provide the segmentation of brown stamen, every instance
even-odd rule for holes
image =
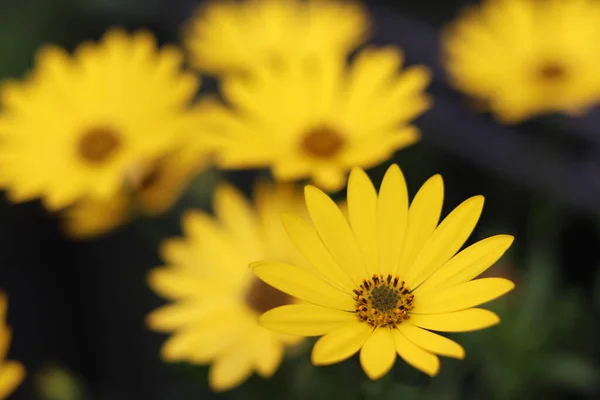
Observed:
[[[359,288],[353,291],[355,295],[354,299],[356,303],[355,310],[360,321],[365,322],[374,327],[393,327],[410,318],[409,312],[413,307],[414,294],[410,294],[410,289],[397,277],[390,275],[385,276],[375,274],[371,279],[363,281]]]
[[[313,157],[322,158],[329,158],[334,156],[344,147],[345,143],[344,137],[334,130],[327,127],[321,127],[313,130],[306,134],[302,140],[301,144],[302,150]]]
[[[276,307],[289,304],[291,303],[292,298],[288,295],[270,286],[259,279],[254,278],[251,283],[246,293],[246,302],[250,308],[261,314]]]
[[[100,127],[88,131],[80,138],[78,151],[81,157],[92,164],[100,164],[107,161],[110,157],[114,155],[121,145],[121,140],[119,134],[110,128]]]

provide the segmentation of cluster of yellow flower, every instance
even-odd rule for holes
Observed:
[[[505,278],[475,278],[495,263],[512,244],[511,235],[492,236],[461,250],[476,225],[483,208],[483,197],[477,195],[463,202],[440,222],[444,193],[442,177],[431,177],[410,201],[403,173],[395,164],[388,169],[378,192],[364,170],[388,160],[394,152],[418,141],[420,132],[410,123],[432,105],[424,91],[430,80],[429,69],[418,65],[402,69],[403,53],[396,47],[364,47],[370,32],[370,20],[361,5],[330,0],[252,0],[210,2],[187,24],[183,38],[190,69],[184,69],[184,50],[172,46],[158,47],[151,33],[110,30],[99,43],[83,43],[72,56],[52,46],[41,50],[34,69],[25,80],[4,83],[0,91],[0,185],[15,202],[40,198],[48,209],[63,213],[66,231],[77,237],[91,237],[118,227],[137,213],[152,215],[168,211],[193,177],[212,163],[223,169],[269,168],[278,184],[263,180],[254,187],[254,205],[232,186],[223,184],[215,191],[215,216],[192,210],[183,216],[184,237],[166,240],[161,249],[166,265],[149,272],[149,287],[173,302],[150,313],[147,322],[151,329],[172,334],[162,349],[163,359],[211,365],[208,382],[215,391],[234,388],[255,372],[264,377],[272,376],[282,361],[286,347],[297,345],[303,337],[320,336],[311,353],[314,365],[335,364],[360,352],[360,362],[369,379],[379,379],[393,367],[397,356],[429,375],[438,374],[439,355],[463,359],[465,352],[459,344],[432,331],[459,332],[485,328],[500,321],[494,313],[475,307],[509,292],[514,284]],[[600,36],[600,7],[588,1],[491,0],[465,14],[444,35],[445,62],[452,84],[484,103],[501,121],[514,122],[548,110],[578,113],[600,99],[600,50],[593,47]],[[23,367],[11,362],[0,365],[0,398],[24,377]],[[193,69],[217,77],[221,95],[196,98],[201,81]],[[343,189],[349,172],[346,203],[335,204],[321,189],[331,192]],[[11,334],[0,326],[0,360],[4,358]],[[293,181],[311,179],[303,195]],[[0,323],[4,321],[6,298],[0,296]]]

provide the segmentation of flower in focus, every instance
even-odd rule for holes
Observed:
[[[250,0],[245,2],[231,1],[213,1],[200,8],[197,16],[188,23],[184,36],[184,41],[189,54],[190,62],[196,68],[214,73],[245,72],[264,67],[279,66],[292,59],[318,57],[331,52],[347,53],[363,43],[368,27],[368,18],[365,10],[356,3],[321,0]]]
[[[280,305],[294,303],[293,298],[263,283],[253,275],[247,265],[253,260],[266,257],[289,262],[298,262],[299,258],[284,232],[280,217],[281,212],[305,213],[302,197],[293,186],[276,186],[264,183],[256,187],[256,208],[252,207],[237,190],[225,185],[218,188],[215,197],[216,219],[198,211],[188,212],[183,219],[185,238],[172,239],[165,242],[161,252],[168,266],[155,269],[149,274],[149,285],[160,295],[174,302],[156,310],[148,316],[148,324],[154,330],[173,333],[162,348],[162,358],[167,361],[186,361],[199,364],[212,364],[209,375],[210,387],[217,391],[226,390],[239,385],[255,371],[262,377],[269,377],[275,372],[282,360],[285,346],[297,343],[301,338],[272,332],[258,324],[258,316],[263,312]]]
[[[21,363],[14,361],[6,361],[7,356],[12,336],[12,330],[6,324],[6,319],[8,304],[8,300],[5,293],[0,292],[0,399],[6,399],[24,379],[26,372],[24,367]]]
[[[600,39],[600,4],[589,0],[538,1],[534,0],[485,0],[481,6],[469,8],[448,30],[444,37],[444,46],[446,66],[451,82],[458,88],[487,106],[502,121],[510,124],[544,112],[562,112],[574,115],[582,113],[600,99],[600,79],[597,73],[597,67],[600,63],[600,50],[596,44]]]
[[[438,226],[443,200],[443,182],[439,175],[433,176],[422,186],[409,206],[406,184],[399,168],[395,164],[388,170],[377,193],[367,175],[360,169],[353,169],[348,184],[348,221],[329,197],[315,187],[306,186],[305,198],[312,225],[292,215],[284,215],[284,225],[291,241],[308,263],[309,267],[269,261],[255,262],[250,266],[260,279],[283,292],[309,303],[288,305],[272,309],[261,316],[260,322],[266,327],[282,333],[305,336],[322,336],[313,347],[312,360],[315,365],[327,365],[347,359],[360,350],[360,363],[370,379],[379,379],[393,367],[397,354],[412,366],[432,376],[439,372],[439,355],[462,359],[465,351],[458,343],[431,331],[460,332],[481,329],[499,323],[499,317],[490,311],[474,307],[503,295],[514,287],[513,282],[502,278],[485,278],[472,280],[499,259],[514,240],[510,235],[499,235],[482,240],[458,252],[472,232],[482,212],[483,196],[475,196],[461,203]]]
[[[162,156],[182,145],[188,126],[188,107],[198,88],[198,80],[194,75],[180,71],[183,56],[175,47],[157,50],[153,36],[145,31],[130,36],[121,30],[115,29],[106,34],[99,44],[86,43],[78,47],[73,58],[57,47],[47,47],[40,52],[35,69],[25,81],[6,83],[0,91],[0,101],[3,107],[0,117],[0,186],[6,189],[10,198],[15,201],[24,201],[40,197],[49,209],[57,210],[89,198],[107,198],[121,191],[124,185],[135,185],[146,170]]]
[[[233,110],[225,109],[213,117],[213,131],[218,132],[217,161],[222,168],[270,167],[278,180],[291,180],[311,177],[316,185],[332,191],[342,187],[348,170],[353,166],[372,167],[392,156],[395,151],[414,143],[419,137],[418,129],[408,123],[430,106],[430,99],[423,91],[430,78],[429,70],[422,66],[411,66],[401,73],[402,55],[398,49],[390,47],[382,49],[366,49],[360,52],[350,67],[346,67],[345,57],[334,55],[324,56],[309,64],[298,63],[273,73],[258,74],[254,79],[226,79],[223,84],[224,95],[233,106]]]

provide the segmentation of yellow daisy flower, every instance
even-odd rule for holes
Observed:
[[[440,175],[433,176],[422,186],[409,206],[406,184],[399,168],[394,164],[386,173],[378,194],[366,174],[357,168],[352,171],[348,185],[348,221],[328,196],[315,187],[307,186],[305,192],[306,204],[313,224],[308,224],[295,216],[285,215],[283,221],[290,239],[308,263],[309,267],[271,261],[255,262],[250,266],[260,279],[285,293],[310,303],[287,305],[269,310],[259,320],[266,327],[282,333],[305,336],[322,336],[313,347],[312,360],[315,365],[327,365],[347,359],[360,350],[360,361],[365,372],[372,379],[378,379],[387,373],[395,363],[396,353],[410,365],[432,376],[438,374],[440,355],[462,359],[465,351],[458,343],[431,331],[460,332],[485,328],[498,323],[499,317],[490,311],[474,307],[505,294],[515,286],[511,281],[501,278],[485,278],[472,280],[499,259],[514,240],[510,235],[499,235],[482,240],[457,253],[473,230],[482,212],[483,196],[475,196],[463,202],[438,225],[443,199],[443,184]]]
[[[459,89],[481,101],[503,122],[513,123],[544,112],[563,112],[569,114],[580,114],[600,99],[600,78],[597,73],[597,68],[600,63],[600,51],[596,44],[600,39],[600,4],[590,0],[553,0],[547,1],[525,0],[485,0],[481,6],[469,8],[447,31],[444,37],[444,46],[446,66],[452,83]]]
[[[157,49],[153,36],[145,31],[130,36],[121,30],[116,29],[108,32],[99,44],[86,43],[79,46],[73,57],[57,47],[46,47],[40,53],[34,70],[25,81],[5,84],[0,91],[0,102],[3,108],[0,114],[0,184],[14,201],[24,201],[40,197],[48,208],[55,210],[72,204],[87,197],[108,197],[118,192],[125,182],[135,178],[158,158],[182,144],[184,130],[189,126],[187,109],[198,88],[198,80],[194,75],[180,70],[183,55],[175,48]]]
[[[280,213],[286,211],[303,213],[305,209],[300,193],[292,186],[277,186],[262,184],[256,188],[256,206],[252,207],[238,191],[227,185],[219,186],[215,196],[216,219],[198,211],[188,212],[183,219],[185,238],[167,240],[162,248],[163,258],[169,265],[150,271],[149,284],[158,294],[175,302],[156,310],[148,316],[148,324],[154,330],[174,333],[162,347],[162,358],[167,361],[186,361],[199,364],[212,364],[209,375],[210,387],[216,391],[227,390],[241,384],[255,371],[262,377],[270,377],[281,363],[285,346],[297,343],[301,339],[273,332],[259,325],[257,316],[273,307],[294,302],[291,297],[272,288],[256,278],[247,267],[250,261],[266,257],[291,262],[300,259],[286,236],[280,218]]]
[[[6,319],[8,304],[8,300],[6,294],[0,291],[0,399],[6,399],[24,379],[26,372],[24,367],[20,362],[6,360],[12,336],[12,330],[6,324]]]
[[[199,14],[188,23],[184,33],[184,42],[188,51],[191,65],[199,69],[215,73],[247,72],[259,67],[277,67],[291,59],[318,57],[331,52],[338,52],[345,54],[364,42],[369,23],[366,11],[356,3],[324,0],[251,0],[247,1],[213,1],[197,10]]]
[[[253,79],[226,79],[223,84],[224,95],[233,106],[233,110],[225,109],[213,117],[213,130],[219,133],[219,144],[216,152],[219,165],[226,168],[270,167],[279,180],[290,180],[311,177],[316,185],[331,191],[339,189],[343,186],[347,171],[353,166],[372,167],[392,156],[395,151],[416,142],[419,137],[418,129],[408,124],[430,106],[430,99],[423,91],[430,79],[430,72],[425,66],[413,66],[399,73],[403,58],[400,50],[391,47],[382,49],[366,49],[360,52],[351,66],[346,67],[345,58],[337,55],[324,56],[309,65],[298,63],[276,73],[259,74]]]

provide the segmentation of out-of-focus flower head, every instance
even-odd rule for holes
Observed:
[[[163,346],[162,356],[165,361],[184,361],[201,364],[211,364],[209,379],[210,387],[216,391],[227,390],[241,384],[255,371],[261,376],[270,377],[282,362],[285,346],[297,343],[301,339],[270,331],[258,324],[258,316],[263,312],[283,304],[296,303],[295,299],[276,290],[258,280],[247,267],[251,261],[267,257],[277,260],[303,263],[285,234],[280,218],[282,212],[306,213],[301,194],[291,185],[276,186],[262,182],[256,188],[256,205],[252,206],[237,190],[227,185],[220,186],[216,192],[214,204],[216,219],[199,211],[191,211],[183,216],[184,238],[169,239],[163,244],[162,253],[167,265],[153,270],[149,273],[149,285],[157,293],[174,302],[152,312],[148,317],[148,324],[154,330],[174,333]]]
[[[184,145],[189,124],[189,106],[198,89],[199,82],[197,77],[181,70],[182,54],[177,48],[169,47],[158,50],[152,35],[144,31],[130,36],[118,28],[107,33],[99,44],[87,43],[80,45],[72,57],[57,47],[47,47],[40,51],[34,70],[23,82],[8,82],[1,88],[0,99],[3,108],[0,114],[0,185],[13,201],[24,201],[40,197],[49,209],[56,210],[90,198],[106,199],[116,195],[127,185],[137,185],[156,161]]]
[[[491,110],[501,122],[512,123],[543,113],[556,111],[578,116],[600,100],[600,76],[597,72],[600,64],[600,48],[596,45],[600,40],[600,3],[589,0],[485,0],[481,5],[468,8],[447,30],[443,38],[443,44],[446,68],[452,84]]]
[[[305,336],[322,336],[313,347],[312,360],[317,366],[340,362],[360,351],[360,363],[370,379],[379,379],[393,367],[397,354],[409,364],[429,375],[437,375],[440,365],[438,355],[463,359],[464,351],[460,344],[431,331],[458,332],[477,330],[497,324],[500,319],[493,312],[475,307],[503,295],[515,286],[505,278],[485,278],[473,280],[500,258],[513,241],[512,235],[498,235],[480,241],[459,252],[477,223],[483,208],[483,196],[475,196],[461,203],[439,224],[443,200],[443,182],[439,175],[432,176],[420,189],[409,206],[406,184],[400,169],[395,164],[388,169],[378,194],[367,175],[361,169],[353,168],[348,185],[348,214],[347,218],[328,196],[315,187],[306,186],[305,197],[312,224],[292,215],[284,215],[283,223],[292,243],[308,262],[308,266],[271,261],[259,261],[251,265],[254,272],[266,283],[309,304],[284,305],[268,311],[260,317],[260,322],[266,327],[282,333]]]
[[[282,65],[291,60],[317,58],[333,52],[345,54],[362,44],[366,38],[369,24],[366,12],[357,2],[346,2],[331,0],[259,0],[237,1],[212,1],[199,8],[197,16],[189,22],[185,31],[184,39],[192,66],[215,74],[228,73],[245,73],[261,67]]]
[[[217,162],[222,168],[237,169],[260,167],[270,167],[275,177],[286,181],[310,177],[316,185],[328,190],[336,190],[342,187],[348,170],[353,166],[372,167],[391,157],[395,151],[416,142],[419,137],[418,129],[409,123],[429,107],[432,100],[423,92],[430,79],[430,71],[424,66],[411,66],[400,72],[403,59],[401,51],[394,47],[380,49],[368,48],[361,51],[351,65],[347,67],[345,55],[329,54],[305,63],[294,63],[276,70],[265,70],[250,79],[226,78],[223,83],[223,94],[233,108],[224,107],[219,114],[213,114],[211,131],[216,133],[218,143],[216,152]]]
[[[12,337],[12,330],[6,324],[6,320],[8,304],[8,300],[6,294],[0,291],[0,399],[7,399],[21,383],[25,376],[26,372],[24,366],[20,363],[16,361],[7,361],[6,359]]]

